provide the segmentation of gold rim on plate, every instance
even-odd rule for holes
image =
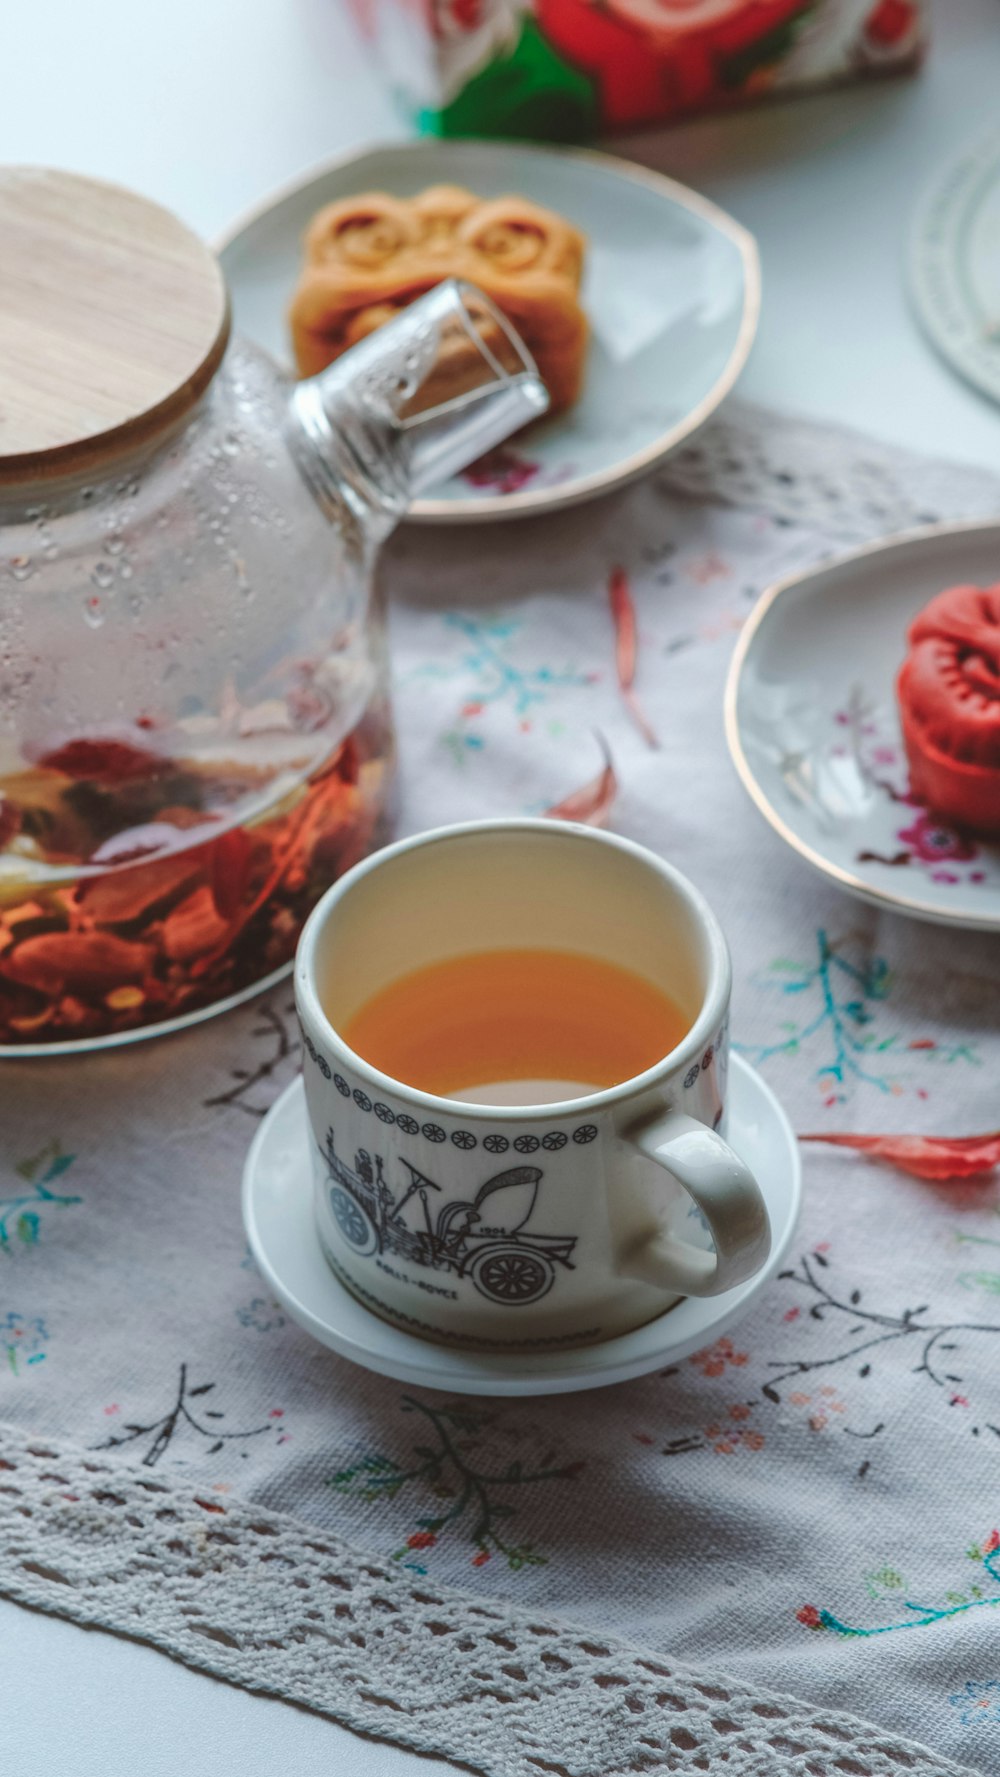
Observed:
[[[326,175],[340,172],[374,155],[397,152],[415,155],[449,146],[492,146],[515,156],[543,154],[612,171],[620,177],[653,190],[716,228],[738,248],[743,276],[743,312],[729,358],[711,390],[686,415],[651,444],[625,457],[611,469],[578,477],[564,487],[500,496],[479,496],[466,500],[418,499],[406,514],[409,522],[445,522],[457,524],[525,516],[564,509],[624,486],[651,470],[704,424],[728,396],[745,365],[758,327],[761,302],[760,258],[755,237],[716,203],[665,175],[600,151],[471,138],[424,138],[376,143],[325,160],[274,190],[267,198],[244,211],[212,243],[219,257],[249,229],[264,220],[271,212]]]
[[[780,597],[822,573],[908,545],[950,535],[1000,532],[1000,522],[985,522],[980,519],[935,524],[893,534],[849,552],[819,562],[812,568],[775,582],[763,592],[742,628],[729,668],[724,694],[724,727],[730,755],[746,792],[775,833],[819,872],[874,906],[921,917],[942,925],[986,931],[1000,931],[1000,913],[984,917],[950,910],[897,891],[882,889],[836,863],[803,839],[782,817],[759,782],[747,758],[742,741],[737,708],[743,670],[757,633]]]

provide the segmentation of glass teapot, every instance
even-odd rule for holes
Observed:
[[[0,171],[0,868],[0,1055],[62,1052],[159,1033],[231,1005],[287,970],[304,916],[333,879],[386,836],[394,754],[382,609],[372,572],[378,549],[415,494],[448,476],[545,410],[548,400],[530,358],[500,313],[474,288],[445,282],[311,380],[293,384],[253,345],[229,338],[229,304],[216,259],[168,213],[120,189],[53,172]]]

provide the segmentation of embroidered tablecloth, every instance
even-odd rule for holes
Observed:
[[[457,1400],[371,1376],[317,1347],[270,1298],[247,1252],[238,1217],[241,1161],[260,1118],[300,1065],[291,993],[287,986],[196,1031],[111,1055],[4,1067],[0,1191],[0,1590],[36,1605],[137,1634],[209,1670],[488,1772],[685,1770],[873,1772],[1000,1768],[1000,1194],[995,1186],[932,1187],[835,1150],[807,1148],[805,1213],[787,1266],[732,1335],[684,1362],[617,1389],[540,1401]],[[1000,940],[883,916],[822,882],[761,823],[724,750],[720,697],[736,632],[765,584],[855,542],[939,517],[997,514],[1000,482],[984,473],[922,462],[851,437],[733,407],[654,477],[616,499],[518,527],[399,535],[387,554],[405,831],[485,813],[541,812],[598,770],[604,735],[621,781],[612,826],[672,858],[706,889],[730,937],[735,959],[734,1040],[782,1097],[798,1130],[971,1132],[998,1125]],[[640,626],[637,690],[661,746],[649,747],[617,688],[607,583],[615,567],[627,572]],[[949,869],[949,838],[908,809],[908,872]],[[510,452],[497,473],[531,472]]]

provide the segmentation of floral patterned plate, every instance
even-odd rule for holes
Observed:
[[[304,1090],[301,1078],[288,1087],[266,1116],[251,1147],[243,1176],[243,1217],[250,1248],[268,1286],[293,1319],[325,1345],[366,1368],[414,1384],[459,1393],[520,1396],[576,1391],[628,1380],[709,1345],[743,1315],[783,1261],[795,1229],[802,1191],[798,1144],[779,1102],[757,1073],[738,1056],[731,1057],[727,1137],[754,1171],[768,1206],[773,1246],[764,1269],[742,1285],[714,1298],[685,1298],[652,1323],[594,1346],[571,1351],[519,1355],[459,1352],[419,1338],[378,1319],[343,1288],[321,1254],[313,1219],[313,1181]]]
[[[468,522],[538,513],[602,494],[647,471],[704,422],[728,393],[745,363],[756,330],[760,298],[759,264],[754,238],[717,206],[669,178],[601,154],[484,141],[424,140],[384,146],[326,164],[239,220],[217,246],[233,302],[236,327],[284,363],[291,357],[285,315],[300,266],[301,238],[311,217],[323,204],[371,189],[407,198],[435,183],[461,184],[486,197],[518,192],[565,215],[588,236],[583,299],[592,327],[584,394],[573,410],[540,424],[412,505],[410,518],[427,521]]]
[[[763,595],[740,637],[726,690],[726,726],[730,750],[744,785],[773,828],[816,868],[865,900],[939,923],[1000,931],[1000,845],[983,843],[939,820],[911,793],[895,703],[894,680],[905,653],[906,629],[921,608],[940,590],[959,583],[993,585],[1000,577],[1000,524],[938,525],[859,550],[774,586]]]

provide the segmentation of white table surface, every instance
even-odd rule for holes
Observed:
[[[641,143],[642,156],[717,199],[756,233],[763,253],[764,303],[760,334],[740,391],[763,404],[839,421],[934,454],[994,465],[1000,460],[1000,412],[956,379],[925,343],[907,307],[899,266],[915,196],[940,163],[995,122],[1000,78],[999,0],[934,0],[934,51],[921,79],[854,89],[686,127]],[[165,202],[209,238],[269,190],[331,154],[404,133],[336,0],[8,0],[0,18],[4,94],[0,112],[0,161],[58,165],[118,180]],[[368,1742],[305,1712],[257,1698],[188,1671],[150,1650],[0,1602],[0,1652],[7,1685],[0,1717],[0,1769],[26,1777],[174,1777],[185,1765],[202,1777],[325,1777],[349,1767],[360,1777],[411,1777],[452,1768]]]

